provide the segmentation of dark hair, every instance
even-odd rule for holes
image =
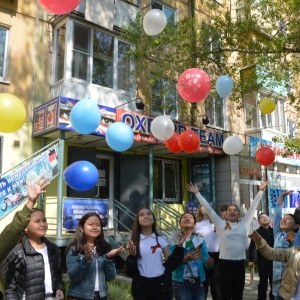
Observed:
[[[192,215],[194,220],[194,224],[196,224],[196,217],[194,216],[195,215],[189,212],[185,212],[185,213],[181,215],[179,222],[180,225],[182,219],[184,215],[188,214]]]
[[[202,221],[203,219],[203,215],[201,211],[201,207],[204,205],[199,205],[197,212],[196,221],[199,222],[197,221]],[[209,218],[211,217],[208,217],[210,221],[210,223],[212,223],[211,219]]]
[[[237,209],[240,214],[240,210],[238,206],[234,204],[229,204],[231,205],[227,205],[227,209],[226,210],[227,212],[228,208],[232,206],[237,208]]]
[[[87,242],[83,232],[81,232],[80,227],[81,226],[83,227],[89,217],[94,217],[94,216],[98,218],[100,222],[101,227],[101,231],[100,235],[96,238],[95,243],[96,248],[97,252],[99,255],[103,255],[109,252],[112,248],[110,244],[105,240],[102,223],[102,221],[98,213],[93,212],[89,212],[84,215],[80,219],[76,229],[75,235],[73,241],[67,246],[66,250],[66,254],[71,247],[72,249],[74,254],[83,253],[84,253],[84,246],[85,246]]]
[[[141,210],[145,209],[149,210],[152,214],[154,222],[152,225],[152,234],[153,232],[156,236],[156,240],[158,235],[159,236],[161,235],[159,234],[158,233],[156,227],[156,221],[155,217],[153,213],[150,209],[146,207],[141,207],[136,214],[133,227],[131,239],[134,244],[136,247],[136,256],[137,258],[141,258],[140,249],[140,241],[141,227],[139,221],[139,215]]]
[[[285,216],[289,216],[293,218],[294,222],[298,225],[300,225],[300,221],[298,217],[293,214],[288,214],[290,213],[286,214],[285,215]]]
[[[226,211],[227,211],[227,209],[229,205],[225,204],[224,203],[221,207],[221,212]]]
[[[267,213],[261,212],[263,213],[258,214],[257,220],[258,219],[259,220],[261,216],[261,215],[265,215],[269,217]]]

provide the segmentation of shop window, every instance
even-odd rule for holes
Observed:
[[[9,31],[7,28],[1,27],[0,28],[0,80],[5,81],[6,81],[7,72],[8,54],[8,41]]]
[[[153,164],[153,191],[154,199],[159,199],[165,202],[170,203],[181,203],[180,194],[180,168],[179,161],[174,160],[154,159]]]
[[[168,115],[174,118],[177,118],[178,112],[178,96],[177,92],[176,83],[173,81],[162,80],[158,80],[155,84],[152,85],[151,90],[152,97],[151,106],[151,113],[154,115],[159,115],[163,114]]]
[[[226,114],[225,111],[226,99],[225,99],[211,95],[206,98],[205,103],[205,113],[208,117],[209,121],[209,125],[215,127],[223,129],[225,128],[225,124],[226,120],[225,118]]]

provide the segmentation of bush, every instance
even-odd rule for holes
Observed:
[[[108,282],[108,300],[115,300],[126,299],[131,300],[133,299],[131,293],[131,284],[127,283],[123,283],[113,280],[115,281]]]

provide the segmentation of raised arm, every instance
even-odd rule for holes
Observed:
[[[269,182],[267,181],[263,182],[262,182],[259,187],[259,191],[251,204],[244,218],[244,220],[246,228],[248,228],[249,227],[254,215],[256,209],[263,195],[263,193]]]
[[[198,187],[192,183],[188,183],[190,184],[187,184],[187,190],[194,194],[196,194],[195,195],[197,199],[200,203],[206,210],[208,215],[213,223],[217,226],[222,220],[212,208],[210,205],[203,197],[200,193]]]

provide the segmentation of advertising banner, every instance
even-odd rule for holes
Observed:
[[[269,205],[269,209],[270,217],[273,218],[274,216],[277,200],[280,194],[284,191],[291,190],[292,194],[285,197],[283,205],[283,215],[289,213],[294,213],[295,209],[298,205],[300,200],[300,176],[295,174],[284,173],[275,171],[267,171],[267,175],[269,182],[268,189]]]
[[[48,146],[44,148],[43,152],[29,158],[23,162],[20,166],[13,169],[6,173],[4,173],[0,179],[0,204],[1,208],[0,213],[0,219],[10,212],[13,209],[19,206],[27,196],[27,182],[34,183],[37,178],[42,175],[50,181],[59,174],[58,164],[59,148],[59,142],[55,141]]]
[[[63,226],[65,229],[74,231],[77,226],[79,221],[83,215],[89,212],[93,212],[98,213],[102,221],[103,228],[107,226],[108,218],[108,200],[97,199],[83,198],[64,198],[63,215]]]

